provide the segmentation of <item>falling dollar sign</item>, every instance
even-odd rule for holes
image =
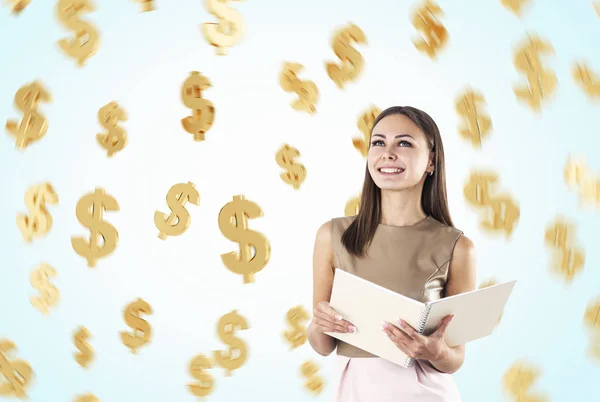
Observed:
[[[94,395],[90,393],[87,394],[81,395],[80,395],[74,398],[74,402],[100,402],[100,400]]]
[[[293,329],[292,330],[284,331],[283,335],[287,341],[291,344],[290,350],[298,347],[302,345],[306,342],[307,338],[307,334],[306,329],[301,323],[309,319],[309,316],[305,309],[301,306],[297,306],[290,309],[287,313],[286,317],[288,322]]]
[[[298,190],[300,186],[304,181],[307,173],[304,165],[295,163],[294,159],[300,156],[299,152],[296,148],[292,147],[285,143],[277,152],[275,158],[278,165],[287,171],[280,174],[281,179],[288,184],[292,185],[294,189]]]
[[[142,12],[147,12],[155,10],[154,1],[152,0],[133,0],[139,3],[141,3],[142,7]]]
[[[348,201],[345,207],[345,211],[344,212],[345,216],[354,216],[358,214],[360,209],[360,201],[362,193],[361,193],[356,197],[354,197]]]
[[[268,263],[270,256],[270,244],[263,234],[248,229],[248,219],[254,219],[263,215],[261,208],[255,203],[245,199],[244,195],[236,195],[231,202],[228,203],[220,210],[218,218],[219,227],[224,236],[233,241],[239,243],[240,255],[234,252],[227,253],[221,255],[223,262],[229,270],[235,273],[243,275],[243,284],[254,282],[254,274],[263,269]],[[252,257],[252,247],[255,252]]]
[[[318,368],[315,363],[309,360],[301,365],[300,370],[302,374],[307,380],[304,387],[316,395],[320,394],[324,388],[324,381],[317,375],[318,371]]]
[[[50,94],[39,81],[33,81],[32,83],[24,85],[17,90],[14,99],[15,106],[24,114],[23,118],[20,123],[14,120],[7,120],[6,129],[16,140],[16,148],[22,150],[32,143],[41,139],[46,133],[48,129],[48,124],[46,119],[37,109],[39,103],[44,102],[48,103],[52,101]]]
[[[13,4],[12,8],[12,12],[15,14],[19,14],[26,7],[30,4],[31,0],[9,0],[7,1]]]
[[[98,142],[107,152],[107,156],[111,158],[114,153],[123,149],[127,143],[127,136],[125,130],[118,125],[120,121],[125,121],[128,119],[124,110],[115,102],[111,102],[100,108],[98,112],[98,119],[100,123],[109,133],[98,133],[96,136]]]
[[[279,81],[282,89],[287,92],[294,92],[300,97],[289,104],[294,110],[307,112],[308,114],[312,114],[316,113],[316,108],[315,106],[319,98],[319,89],[313,81],[305,80],[300,80],[296,75],[304,68],[303,65],[298,63],[284,62]]]
[[[0,373],[7,381],[0,381],[0,397],[15,397],[23,399],[27,398],[25,391],[30,384],[33,376],[33,372],[31,366],[25,361],[20,359],[16,360],[10,360],[8,355],[17,349],[15,344],[11,341],[4,339],[0,339]]]
[[[480,109],[485,102],[483,95],[469,88],[460,95],[456,103],[456,111],[463,119],[463,123],[459,128],[459,133],[462,138],[470,141],[473,146],[481,149],[482,140],[488,136],[492,128],[491,118]]]
[[[118,232],[112,225],[103,220],[103,211],[119,211],[120,209],[116,200],[111,196],[105,193],[105,189],[96,188],[94,193],[89,193],[83,196],[78,202],[76,208],[76,215],[79,222],[84,226],[90,229],[90,238],[89,242],[82,237],[72,237],[71,242],[73,249],[81,256],[87,259],[88,263],[88,267],[95,267],[97,259],[107,256],[114,251],[118,240]],[[104,242],[100,246],[99,237],[103,238]]]
[[[448,40],[448,32],[444,26],[439,21],[437,17],[444,14],[442,9],[431,0],[426,0],[424,5],[419,8],[414,14],[412,18],[412,25],[418,30],[422,32],[426,39],[422,38],[413,41],[417,50],[425,54],[432,59],[436,59],[439,52],[446,44]]]
[[[93,350],[89,344],[86,340],[92,336],[86,327],[80,327],[74,335],[73,337],[75,345],[79,351],[74,353],[74,357],[77,362],[80,366],[84,368],[88,368],[89,364],[93,358]]]
[[[381,111],[377,106],[372,105],[358,117],[357,121],[357,125],[362,134],[362,138],[360,137],[353,138],[352,141],[355,149],[359,151],[363,157],[367,157],[370,146],[371,138],[371,132],[374,122]]]
[[[517,99],[524,101],[528,104],[531,109],[537,112],[541,110],[541,105],[543,100],[548,98],[556,91],[557,83],[556,74],[551,70],[545,69],[541,61],[540,56],[547,53],[554,54],[554,50],[551,44],[534,35],[530,35],[525,43],[517,49],[514,58],[514,63],[517,70],[526,75],[528,85],[515,85],[513,88]]]
[[[205,3],[209,12],[219,18],[219,23],[204,23],[201,28],[202,33],[209,44],[215,47],[217,55],[227,55],[227,49],[239,42],[243,36],[245,27],[240,13],[235,10],[230,8],[226,4],[228,0],[206,0]]]
[[[95,11],[95,7],[90,0],[58,0],[57,13],[59,19],[64,26],[69,29],[75,31],[75,38],[69,39],[61,39],[58,43],[61,49],[69,56],[76,59],[79,67],[83,66],[88,58],[92,56],[97,52],[99,44],[99,36],[97,30],[89,23],[80,19],[81,15],[86,13]]]
[[[572,74],[575,81],[584,91],[589,98],[600,98],[600,77],[592,71],[590,67],[586,63],[581,62],[575,63],[572,70]]]
[[[582,249],[576,246],[574,236],[576,226],[563,217],[559,216],[546,228],[544,239],[546,245],[552,247],[555,252],[552,261],[552,268],[554,272],[562,274],[567,283],[571,283],[577,273],[583,269],[585,262],[585,255]]]
[[[522,361],[518,361],[511,366],[504,374],[502,378],[502,384],[507,393],[512,396],[515,401],[536,402],[543,402],[549,400],[541,395],[534,395],[531,390],[535,381],[540,377],[540,370]]]
[[[133,329],[133,334],[123,331],[120,332],[121,340],[126,347],[130,348],[131,352],[135,354],[137,353],[136,349],[148,343],[151,337],[151,329],[149,323],[140,317],[140,313],[148,314],[152,314],[152,309],[149,304],[142,299],[138,298],[137,300],[129,304],[124,310],[124,319],[128,326]]]
[[[248,325],[246,319],[237,313],[237,309],[232,311],[222,316],[218,322],[217,327],[217,333],[222,342],[229,345],[229,351],[224,352],[216,350],[214,352],[214,358],[218,365],[225,369],[226,376],[230,376],[233,370],[239,369],[246,362],[248,353],[246,344],[239,338],[234,335],[237,328],[243,330],[248,329]]]
[[[492,196],[492,189],[498,181],[498,177],[495,173],[487,172],[472,172],[468,181],[463,188],[463,193],[466,200],[472,205],[480,208],[485,207],[488,213],[488,218],[481,221],[480,226],[489,232],[496,232],[500,230],[504,231],[507,238],[511,236],[515,226],[520,217],[520,212],[519,205],[510,197],[506,195],[496,195]]]
[[[531,1],[532,0],[501,0],[502,5],[509,10],[515,15],[519,17],[521,17],[523,13],[525,7],[528,6]]]
[[[22,234],[23,238],[26,242],[31,242],[34,237],[41,236],[49,232],[53,223],[52,217],[46,208],[46,204],[58,204],[58,197],[51,184],[45,183],[29,187],[24,198],[25,204],[30,211],[30,215],[17,214],[16,224]]]
[[[584,315],[584,322],[591,330],[596,331],[600,331],[600,298],[597,299],[589,303],[586,308]]]
[[[192,71],[183,84],[181,93],[182,101],[186,107],[193,109],[193,115],[185,117],[181,121],[184,129],[189,133],[194,135],[194,141],[204,141],[206,132],[211,128],[214,121],[215,110],[213,104],[208,100],[202,98],[202,91],[211,87],[210,81],[204,76],[197,71]]]
[[[359,44],[367,44],[365,33],[355,24],[349,24],[335,32],[331,44],[334,52],[341,60],[341,65],[331,62],[325,62],[326,71],[331,80],[336,84],[338,88],[343,89],[346,82],[356,80],[364,68],[364,60],[361,54],[351,46],[352,41]]]
[[[49,307],[57,304],[60,298],[58,289],[50,283],[50,277],[58,276],[56,270],[51,266],[44,263],[39,266],[32,273],[30,277],[30,281],[33,287],[41,293],[41,297],[31,297],[30,300],[32,306],[45,315],[49,313]]]
[[[192,359],[189,366],[189,372],[193,378],[200,382],[190,383],[189,382],[188,387],[191,393],[198,397],[205,397],[211,393],[214,387],[214,378],[205,370],[213,367],[212,361],[207,357],[205,355],[199,354]]]
[[[160,239],[165,240],[167,236],[178,236],[184,233],[190,225],[191,221],[190,215],[185,206],[188,201],[195,205],[200,205],[200,197],[198,192],[195,188],[194,182],[179,183],[172,186],[166,196],[167,203],[172,212],[168,215],[157,210],[154,215],[154,221],[156,226],[160,232],[158,236]]]

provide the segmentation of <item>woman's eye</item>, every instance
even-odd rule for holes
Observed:
[[[381,140],[376,140],[372,142],[371,141],[371,145],[375,146],[376,145],[379,143],[383,143],[383,141]]]
[[[411,143],[407,141],[400,141],[399,145],[400,144],[402,146],[411,146]]]

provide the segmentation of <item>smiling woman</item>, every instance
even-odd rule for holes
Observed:
[[[395,106],[384,110],[374,122],[367,160],[360,210],[356,216],[332,218],[318,229],[314,248],[313,267],[313,292],[314,314],[308,333],[309,342],[315,351],[325,356],[337,349],[339,383],[335,397],[337,402],[382,402],[404,400],[416,402],[459,402],[461,397],[451,375],[461,367],[464,359],[464,344],[449,348],[444,341],[444,331],[451,317],[446,317],[435,332],[427,336],[419,335],[405,323],[382,323],[382,329],[393,343],[416,362],[412,368],[404,368],[330,336],[324,332],[353,332],[361,330],[335,312],[329,304],[336,267],[411,298],[424,302],[472,290],[475,286],[475,266],[472,242],[452,223],[447,203],[443,146],[438,127],[430,116],[421,110],[407,106]]]

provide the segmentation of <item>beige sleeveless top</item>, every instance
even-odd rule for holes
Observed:
[[[357,216],[332,218],[332,243],[334,254],[334,267],[341,269],[396,292],[421,302],[439,299],[443,297],[448,274],[449,263],[455,244],[463,232],[453,227],[447,226],[430,216],[410,226],[394,226],[379,224],[371,244],[366,249],[367,255],[361,259],[350,255],[341,243],[342,234]],[[339,340],[337,340],[337,354],[349,357],[376,357],[368,352]]]

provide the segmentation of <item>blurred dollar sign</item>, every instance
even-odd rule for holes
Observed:
[[[23,113],[23,117],[20,123],[14,120],[7,120],[6,127],[7,132],[16,139],[16,148],[20,149],[24,149],[32,143],[41,139],[46,133],[48,128],[48,124],[46,119],[37,109],[40,102],[48,103],[52,101],[51,95],[49,93],[39,81],[33,81],[32,83],[24,85],[17,90],[14,99],[15,106]]]
[[[221,317],[217,325],[217,332],[220,340],[229,346],[229,351],[214,351],[214,358],[218,365],[226,369],[225,374],[229,377],[233,370],[239,369],[246,362],[248,353],[246,344],[239,338],[235,336],[236,329],[248,330],[248,325],[246,319],[237,313],[237,310],[234,310]]]
[[[99,36],[97,30],[89,23],[81,19],[81,15],[95,11],[95,7],[90,0],[59,0],[56,9],[59,21],[67,28],[75,32],[75,38],[69,39],[61,39],[58,43],[61,49],[69,56],[77,60],[78,67],[82,67],[85,64],[86,60],[92,56],[97,52],[99,45]]]
[[[72,237],[71,242],[73,249],[81,256],[87,259],[89,267],[96,267],[96,259],[104,257],[113,252],[116,246],[118,239],[118,232],[112,225],[103,220],[103,211],[119,211],[120,209],[116,200],[111,196],[105,193],[105,189],[96,188],[94,193],[89,193],[83,196],[78,202],[76,208],[76,215],[79,222],[84,226],[90,229],[90,238],[89,242],[82,237]],[[100,237],[105,241],[100,247]]]
[[[305,309],[301,306],[297,306],[292,308],[288,311],[286,315],[287,321],[291,326],[293,330],[284,331],[283,335],[285,338],[291,345],[290,349],[296,348],[304,344],[307,340],[307,336],[306,327],[301,323],[308,320],[309,316]]]
[[[152,0],[133,0],[141,4],[142,8],[142,12],[147,12],[155,10],[154,1]]]
[[[73,338],[75,345],[79,351],[74,353],[74,357],[77,362],[80,366],[84,368],[88,368],[89,364],[93,358],[93,350],[87,341],[87,339],[91,337],[91,335],[87,328],[81,326],[75,333]]]
[[[585,263],[585,255],[582,249],[575,245],[575,225],[567,220],[563,217],[557,216],[551,224],[546,228],[544,240],[546,245],[553,248],[554,252],[552,260],[552,268],[554,272],[561,274],[567,283],[570,283],[578,272],[582,270]]]
[[[151,337],[151,328],[148,322],[141,318],[140,317],[141,314],[152,314],[152,309],[150,305],[139,297],[137,300],[127,305],[124,311],[124,319],[128,326],[133,329],[133,334],[123,331],[120,332],[121,339],[124,345],[130,349],[133,354],[137,353],[136,349],[148,343]]]
[[[198,192],[195,188],[194,182],[179,183],[172,186],[168,192],[166,197],[167,203],[172,212],[168,215],[157,210],[154,215],[154,221],[157,228],[160,232],[158,236],[160,239],[165,240],[167,236],[178,236],[184,233],[190,225],[191,221],[190,215],[185,206],[188,201],[195,205],[200,205],[200,197]]]
[[[550,400],[544,396],[534,394],[532,393],[533,383],[540,377],[540,370],[522,361],[518,361],[511,366],[504,374],[502,378],[502,384],[506,393],[510,395],[514,401],[521,402],[544,402]]]
[[[8,355],[17,349],[15,344],[11,341],[6,339],[0,339],[0,397],[15,397],[23,399],[27,398],[25,391],[29,386],[33,376],[33,372],[31,367],[26,361],[19,359],[11,360]],[[5,381],[1,378],[4,377]]]
[[[587,326],[594,331],[600,333],[600,298],[599,298],[589,303],[586,308],[584,316],[584,321]]]
[[[227,6],[228,0],[206,0],[205,3],[208,11],[219,19],[219,23],[204,23],[201,28],[203,35],[210,45],[214,46],[218,55],[227,55],[227,48],[231,47],[240,41],[243,35],[245,29],[241,14],[235,10]]]
[[[32,306],[45,315],[49,313],[49,307],[56,305],[60,298],[59,290],[51,283],[49,278],[58,276],[56,270],[48,264],[42,263],[32,273],[30,277],[30,281],[33,287],[41,293],[41,296],[37,297],[32,296],[30,299]]]
[[[545,68],[542,63],[541,58],[542,54],[554,54],[554,50],[551,44],[534,35],[529,35],[527,39],[521,46],[517,48],[514,57],[514,64],[517,70],[526,75],[527,85],[513,85],[514,93],[518,99],[526,102],[532,110],[537,111],[541,110],[542,101],[549,98],[555,93],[557,85],[557,80],[555,72]]]
[[[312,114],[316,113],[316,108],[315,106],[319,98],[319,89],[313,81],[305,80],[301,80],[296,76],[304,67],[298,63],[285,62],[281,71],[279,80],[281,88],[287,92],[294,92],[300,97],[289,104],[294,110],[308,112],[306,113]]]
[[[456,103],[456,111],[463,120],[459,129],[459,133],[461,137],[471,142],[473,146],[481,149],[482,144],[482,140],[488,136],[492,128],[491,118],[481,109],[485,104],[485,98],[478,92],[476,92],[469,88],[460,95]]]
[[[193,378],[200,382],[189,383],[188,387],[191,393],[198,397],[204,397],[210,394],[214,387],[214,379],[211,374],[206,371],[206,369],[211,369],[213,365],[210,359],[204,355],[200,354],[192,359],[189,366],[189,372]]]
[[[189,76],[182,85],[181,98],[185,106],[193,110],[192,116],[187,116],[181,120],[182,125],[186,132],[194,135],[194,141],[204,141],[206,132],[212,127],[215,115],[215,109],[211,101],[202,98],[202,91],[211,87],[210,81],[198,71],[192,71]]]
[[[367,157],[370,146],[371,138],[371,131],[375,120],[381,111],[377,106],[372,105],[360,115],[357,120],[357,124],[358,128],[362,134],[362,137],[356,137],[352,139],[353,144],[356,150],[360,152],[363,157]]]
[[[584,91],[587,96],[591,98],[600,98],[600,78],[596,72],[595,74],[587,64],[588,63],[578,62],[580,63],[575,63],[572,70],[572,74],[575,81]]]
[[[18,214],[16,220],[17,226],[21,232],[24,240],[30,243],[34,237],[41,236],[49,232],[53,223],[53,219],[46,208],[46,204],[58,204],[58,197],[54,189],[50,183],[43,183],[41,184],[32,186],[28,188],[24,198],[25,204],[30,211],[30,215]]]
[[[530,0],[501,0],[502,5],[510,11],[515,15],[519,17],[521,17],[525,7],[532,1]]]
[[[115,102],[111,102],[100,108],[98,112],[98,119],[100,123],[109,133],[98,133],[96,136],[98,142],[100,146],[107,150],[107,156],[111,158],[114,153],[123,149],[127,143],[127,135],[124,129],[118,125],[120,121],[125,121],[128,119],[124,110]]]
[[[438,53],[446,44],[448,40],[448,32],[444,26],[438,19],[439,16],[444,14],[442,9],[431,0],[426,0],[422,6],[413,14],[411,21],[414,27],[425,36],[417,40],[412,40],[417,50],[425,54],[432,59],[436,59]]]
[[[291,185],[294,189],[298,190],[300,186],[304,181],[307,173],[304,165],[294,162],[295,159],[300,156],[300,152],[296,148],[292,147],[285,143],[277,152],[275,158],[278,165],[287,171],[280,174],[281,179],[286,183]]]
[[[318,368],[315,363],[309,360],[301,365],[301,373],[307,380],[305,383],[305,388],[311,392],[316,395],[320,394],[324,388],[324,382],[322,378],[317,375],[318,371]]]
[[[254,282],[254,274],[263,269],[268,263],[270,256],[270,244],[263,234],[248,229],[248,219],[254,219],[263,215],[261,208],[255,203],[245,199],[244,195],[237,195],[220,210],[218,218],[219,227],[223,235],[230,240],[240,243],[239,246],[240,254],[232,252],[221,255],[224,264],[232,272],[243,275],[243,284]],[[252,256],[252,248],[256,252]]]
[[[31,0],[8,0],[8,2],[13,4],[12,8],[12,12],[15,14],[19,14],[24,8],[30,4]]]
[[[100,401],[95,395],[88,393],[89,394],[80,395],[74,398],[74,402],[100,402]]]
[[[364,67],[364,59],[360,53],[352,46],[352,42],[360,44],[367,44],[365,33],[356,25],[351,23],[335,31],[331,45],[335,54],[342,61],[339,65],[333,62],[325,62],[326,71],[331,80],[336,84],[338,88],[342,89],[346,83],[357,79]]]
[[[353,216],[358,214],[360,209],[360,201],[362,193],[361,193],[356,197],[354,197],[348,201],[345,207],[345,216]]]

